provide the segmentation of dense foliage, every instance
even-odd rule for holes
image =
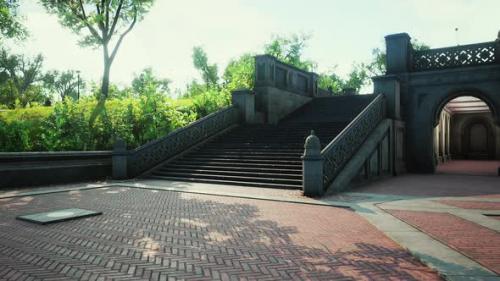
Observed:
[[[205,113],[197,113],[196,108],[192,102],[180,102],[169,99],[162,95],[153,93],[136,98],[110,99],[106,105],[103,115],[93,126],[89,126],[88,119],[97,102],[94,98],[87,98],[78,102],[68,99],[63,102],[58,103],[53,107],[38,107],[26,109],[19,109],[0,113],[0,151],[47,151],[70,150],[102,150],[111,149],[114,141],[118,137],[125,139],[131,149],[146,142],[160,137],[175,129],[186,125]]]
[[[26,37],[27,33],[25,28],[20,21],[17,11],[19,5],[18,0],[0,0],[0,43],[5,39],[15,38],[13,39],[22,39]]]

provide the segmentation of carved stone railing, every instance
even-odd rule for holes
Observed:
[[[239,122],[240,115],[237,107],[231,106],[204,117],[185,127],[176,130],[161,138],[148,143],[129,152],[127,159],[127,163],[128,177],[135,177],[159,164],[164,161],[182,152],[192,146]]]
[[[323,167],[323,184],[326,189],[348,161],[354,154],[372,131],[386,115],[386,103],[384,95],[378,95],[357,117],[342,130],[340,134],[336,137],[321,151],[321,155],[324,160]]]
[[[413,71],[422,71],[471,66],[492,64],[500,62],[499,53],[499,44],[496,42],[487,42],[483,43],[473,44],[452,47],[415,51],[413,53],[411,65]]]
[[[260,55],[255,57],[255,88],[269,86],[274,87],[305,96],[313,97],[316,96],[318,89],[317,83],[318,77],[316,73],[305,71],[288,64],[281,62],[275,57],[268,55]]]

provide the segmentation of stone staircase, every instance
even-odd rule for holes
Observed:
[[[245,124],[221,135],[199,147],[181,156],[162,164],[143,176],[150,179],[157,179],[224,184],[276,188],[300,189],[302,185],[302,164],[301,157],[305,139],[313,129],[322,142],[322,148],[338,135],[345,127],[372,99],[371,95],[359,96],[326,97],[316,98],[291,114],[277,125],[261,124]]]

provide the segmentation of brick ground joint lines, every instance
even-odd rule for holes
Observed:
[[[500,233],[496,231],[467,220],[448,213],[444,213],[424,211],[397,210],[391,209],[386,211],[401,220],[413,226],[444,244],[458,251],[468,257],[476,261],[492,271],[500,275]]]
[[[9,256],[23,261],[17,266],[11,261],[12,269],[28,273],[35,279],[52,273],[54,278],[65,278],[77,280],[101,279],[112,280],[166,280],[170,279],[197,280],[247,279],[252,280],[330,280],[336,278],[348,280],[368,278],[416,280],[440,280],[439,276],[421,263],[354,212],[344,209],[321,206],[165,191],[155,192],[150,190],[130,188],[114,188],[111,193],[109,189],[96,189],[77,192],[56,193],[40,196],[31,196],[29,204],[16,204],[26,199],[19,197],[0,202],[0,210],[4,216],[0,217],[0,224],[5,230],[0,233],[0,256]],[[101,216],[44,226],[35,225],[13,219],[19,214],[43,211],[53,208],[64,208],[68,206],[103,211]]]

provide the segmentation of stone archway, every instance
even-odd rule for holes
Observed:
[[[463,126],[462,131],[462,151],[465,159],[470,160],[491,160],[495,158],[495,144],[496,142],[495,137],[494,130],[488,121],[483,118],[474,118],[469,121]]]
[[[464,96],[469,96],[477,98],[485,102],[488,106],[494,119],[499,126],[500,124],[500,104],[496,104],[494,99],[490,98],[490,94],[488,94],[478,89],[474,88],[467,88],[465,89],[452,89],[437,101],[433,106],[434,126],[436,126],[439,122],[440,115],[444,107],[452,100],[459,97]]]
[[[434,173],[439,163],[447,159],[436,155],[436,149],[441,149],[446,151],[445,144],[438,148],[435,145],[435,127],[439,125],[439,120],[444,107],[450,101],[458,97],[465,96],[470,96],[475,97],[485,102],[488,106],[491,112],[491,117],[493,126],[500,124],[500,96],[495,95],[485,90],[481,90],[477,88],[467,88],[463,87],[459,88],[450,86],[429,86],[412,92],[413,98],[408,101],[406,107],[407,113],[405,117],[406,121],[407,141],[407,153],[408,157],[407,166],[409,171],[425,173]],[[450,153],[442,153],[440,154],[450,155]]]
[[[407,171],[422,173],[434,173],[436,169],[436,158],[434,152],[434,128],[439,122],[439,117],[444,106],[451,100],[459,96],[467,95],[476,97],[484,101],[489,107],[493,116],[491,121],[495,128],[497,142],[496,147],[500,147],[500,99],[500,42],[490,42],[425,50],[415,50],[412,45],[410,36],[405,33],[386,36],[386,75],[374,77],[374,92],[385,94],[388,101],[388,117],[404,122],[405,165]],[[500,160],[500,154],[497,149],[496,158]],[[458,54],[470,54],[467,58]]]

